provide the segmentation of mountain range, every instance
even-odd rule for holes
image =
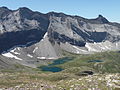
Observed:
[[[23,7],[16,10],[11,10],[6,7],[0,7],[0,64],[0,68],[4,68],[7,65],[11,63],[19,63],[23,65],[34,67],[36,67],[35,63],[39,63],[37,62],[44,63],[44,60],[51,60],[60,58],[64,56],[63,51],[76,54],[92,54],[98,52],[111,51],[116,50],[120,50],[120,25],[119,23],[111,22],[101,15],[94,19],[88,19],[78,16],[68,15],[63,13],[51,12],[45,14],[35,11],[30,10],[29,8]]]

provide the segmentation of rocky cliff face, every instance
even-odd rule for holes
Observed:
[[[17,9],[18,10],[10,10],[6,7],[0,7],[0,51],[1,55],[9,58],[13,58],[22,62],[34,60],[49,59],[55,59],[63,56],[62,53],[63,50],[73,53],[82,54],[89,54],[91,53],[104,51],[111,50],[119,50],[120,48],[120,24],[116,23],[109,22],[106,18],[101,15],[94,19],[88,19],[78,16],[72,16],[61,13],[52,12],[45,14],[41,14],[43,13],[33,11],[25,7]]]

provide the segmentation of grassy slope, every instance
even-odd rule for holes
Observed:
[[[71,57],[75,57],[74,60],[68,62],[57,66],[65,69],[64,71],[55,73],[49,72],[44,72],[37,69],[34,69],[27,67],[19,65],[15,65],[17,69],[11,70],[1,70],[0,77],[0,88],[7,88],[12,87],[13,89],[16,88],[24,88],[29,87],[31,90],[43,88],[43,90],[60,90],[67,89],[65,90],[70,90],[70,88],[77,88],[75,87],[82,88],[77,90],[88,90],[88,88],[96,88],[96,87],[101,89],[99,90],[106,90],[110,88],[112,88],[112,90],[117,90],[118,87],[115,88],[114,86],[107,86],[107,82],[109,81],[108,76],[113,74],[110,73],[114,73],[112,77],[110,77],[111,81],[115,79],[120,80],[120,75],[116,76],[115,72],[116,73],[119,73],[120,71],[120,53],[114,52],[106,52],[102,53],[99,53],[91,55],[78,55],[67,53],[63,53],[67,56]],[[91,70],[97,73],[99,72],[105,74],[99,74],[91,76],[84,77],[76,75],[80,72],[86,70]],[[103,62],[95,63],[88,63],[88,60],[97,60],[103,60]],[[115,84],[120,85],[120,81]],[[64,88],[63,89],[59,89],[62,88]],[[98,79],[101,78],[100,80]],[[106,78],[108,79],[105,79]],[[95,85],[96,83],[96,86]],[[17,86],[19,87],[16,87]]]
[[[82,70],[92,70],[98,73],[98,72],[101,73],[120,73],[120,53],[116,52],[104,52],[102,53],[98,53],[90,55],[73,55],[73,54],[71,55],[75,57],[75,58],[74,60],[57,66],[63,68],[66,70],[63,72],[73,73],[78,72]],[[89,60],[101,60],[104,62],[90,62],[88,63]]]

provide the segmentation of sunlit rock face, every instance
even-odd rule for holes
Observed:
[[[6,7],[0,7],[0,52],[4,57],[13,58],[19,61],[37,60],[46,59],[56,59],[63,56],[61,51],[65,51],[78,54],[89,54],[97,52],[101,52],[109,50],[119,50],[120,48],[120,24],[116,23],[109,22],[106,18],[101,15],[94,19],[87,19],[79,16],[75,16],[67,15],[63,13],[50,12],[50,13],[45,14],[35,11],[33,11],[25,7],[20,8],[16,10],[11,10]]]

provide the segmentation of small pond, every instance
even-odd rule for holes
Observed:
[[[88,63],[93,62],[103,62],[103,60],[89,60]]]
[[[67,62],[72,60],[74,58],[67,57],[63,57],[65,58],[61,58],[53,61],[53,63],[48,65],[49,66],[57,65],[66,63]]]
[[[40,68],[42,71],[46,71],[55,72],[59,72],[63,70],[62,68],[56,67],[45,66],[41,66]]]
[[[56,65],[63,64],[69,61],[73,60],[73,58],[67,57],[63,57],[65,58],[61,58],[53,61],[54,62],[45,66],[37,67],[39,68],[43,71],[57,72],[59,72],[63,70],[64,69],[54,66]]]

